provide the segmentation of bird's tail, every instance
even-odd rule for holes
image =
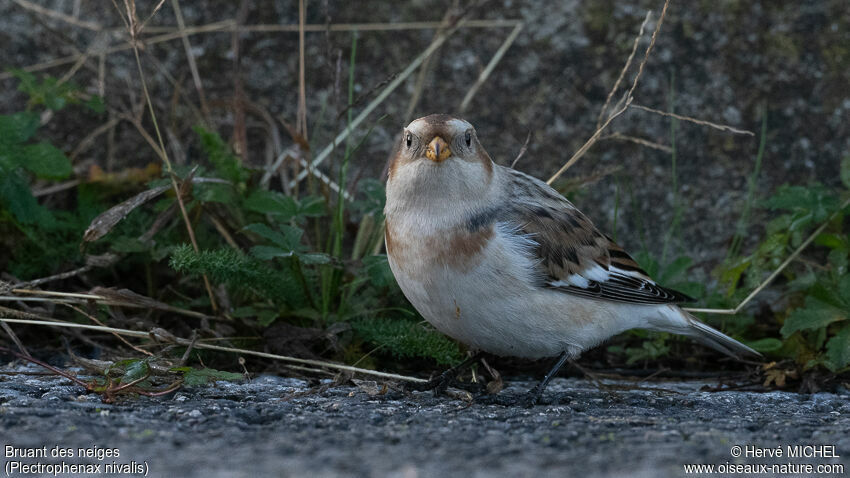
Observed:
[[[651,321],[654,330],[674,333],[690,337],[707,346],[734,358],[741,359],[743,355],[761,358],[762,354],[746,345],[701,322],[695,317],[677,306],[670,306],[667,313],[663,314],[665,320],[661,322]]]

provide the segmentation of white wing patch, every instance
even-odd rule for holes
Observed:
[[[605,269],[598,264],[595,264],[590,268],[580,272],[581,276],[593,281],[600,282],[606,282],[609,278],[609,271]]]
[[[566,292],[584,296],[621,302],[651,304],[692,301],[693,299],[684,294],[668,289],[659,286],[645,275],[621,270],[612,266],[608,271],[597,265],[579,274],[572,274],[564,280],[550,281],[546,286]]]
[[[649,277],[640,272],[620,269],[612,264],[609,268],[611,274],[615,274],[634,278],[642,280],[652,284],[656,283]]]

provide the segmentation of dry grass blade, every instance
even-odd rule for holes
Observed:
[[[160,303],[145,297],[146,301],[133,300],[129,301],[111,299],[100,295],[89,293],[72,293],[18,288],[10,290],[12,294],[18,294],[9,296],[4,295],[0,296],[0,301],[21,302],[73,303],[81,304],[93,301],[101,305],[136,308],[150,308],[150,301],[158,304],[157,309],[181,315],[202,319],[213,319],[209,315]],[[10,309],[0,306],[0,313],[9,313]]]
[[[137,27],[136,31],[136,35],[142,32],[145,28],[148,22],[151,20],[164,4],[165,0],[160,0],[153,10],[145,20]],[[135,0],[132,0],[133,5],[135,2]]]
[[[52,10],[43,7],[26,0],[14,0],[12,1],[21,7],[47,17],[63,21],[72,25],[86,29],[96,31],[100,31],[104,28],[97,23],[84,21],[74,17]]]
[[[192,312],[161,302],[128,289],[117,289],[111,288],[95,287],[90,291],[92,295],[102,297],[104,301],[111,303],[124,305],[139,308],[158,310],[167,312],[178,313]],[[206,314],[195,313],[194,316],[200,318],[208,318]]]
[[[459,108],[459,112],[464,113],[477,92],[486,81],[504,55],[516,39],[518,35],[524,27],[524,23],[520,22],[514,28],[496,52],[486,67],[481,73],[476,81],[470,88],[463,99]]]
[[[616,132],[599,138],[601,140],[611,139],[632,142],[643,146],[662,151],[666,153],[672,153],[672,148],[666,145],[650,141],[642,138],[626,135]]]
[[[395,31],[440,29],[446,26],[443,21],[422,21],[421,22],[359,23],[306,24],[302,27],[305,32],[343,32],[358,31],[362,32],[369,31]],[[256,32],[299,32],[302,28],[299,24],[255,24],[238,26],[234,25],[227,26],[225,31],[231,31],[235,30],[241,33]],[[477,19],[479,20],[466,20],[460,28],[513,28],[522,20],[512,19]],[[149,27],[145,30],[154,33],[172,33],[178,30],[173,27],[157,26],[159,27]],[[208,30],[200,31],[195,30],[208,27],[208,24],[196,27],[188,27],[187,34],[208,33]]]
[[[751,131],[735,128],[731,126],[719,124],[686,116],[679,115],[674,113],[666,112],[652,108],[636,104],[632,104],[632,107],[638,109],[663,116],[670,117],[683,121],[689,122],[704,126],[710,127],[722,131],[731,133],[751,136],[755,136],[755,133]]]
[[[296,129],[301,137],[307,140],[307,121],[306,116],[307,112],[306,101],[305,59],[305,33],[304,26],[306,22],[306,17],[305,0],[299,0],[299,94]]]
[[[683,308],[687,311],[697,313],[706,313],[722,315],[734,315],[738,313],[759,293],[766,287],[792,262],[821,234],[836,216],[850,205],[850,197],[842,203],[837,211],[833,212],[788,258],[784,261],[755,289],[737,306],[733,309]]]
[[[124,0],[127,11],[127,16],[125,23],[131,36],[133,50],[145,99],[157,137],[159,148],[161,152],[161,157],[166,166],[180,209],[193,249],[198,252],[199,248],[190,219],[189,219],[179,186],[166,150],[153,105],[147,86],[140,58],[138,45],[136,41],[136,35],[141,29],[137,29],[137,20],[135,16],[135,0]],[[213,311],[217,311],[218,306],[208,277],[204,274],[203,279]],[[161,0],[154,12],[161,6],[165,0]]]
[[[70,155],[70,159],[73,161],[84,151],[93,144],[95,139],[101,135],[109,131],[120,122],[119,118],[111,118],[104,124],[95,129],[91,132],[79,142],[78,146],[74,148]]]
[[[100,255],[86,257],[86,265],[72,270],[57,274],[20,283],[16,285],[16,289],[28,289],[46,283],[59,280],[64,280],[85,273],[95,267],[107,267],[113,264],[118,260],[118,255],[107,253]]]
[[[644,30],[651,16],[651,11],[648,11],[645,18],[640,27],[638,35],[635,37],[630,54],[615,83],[611,89],[601,110],[597,119],[596,127],[599,128],[602,123],[605,114],[615,93],[625,76],[632,62],[641,38],[643,37]]]
[[[14,332],[8,324],[4,322],[0,322],[0,326],[2,326],[3,330],[7,333],[21,353],[29,358],[31,355],[21,341]]]
[[[420,100],[428,76],[432,66],[436,62],[439,52],[435,50],[434,54],[426,58],[419,69],[419,73],[414,84],[413,92],[408,103],[408,107],[404,116],[404,123],[410,122],[414,111]],[[450,21],[454,13],[452,9],[447,9],[441,21],[441,27],[437,29],[432,40],[438,36],[443,34],[446,28],[450,26]]]
[[[293,188],[309,174],[316,172],[315,168],[325,160],[348,136],[352,132],[405,80],[418,68],[420,64],[447,40],[463,22],[447,30],[445,34],[439,36],[398,75],[393,81],[389,83],[373,101],[369,103],[359,115],[353,119],[351,123],[336,136],[334,140],[318,153],[308,168],[303,169],[290,183],[288,187]]]
[[[624,113],[632,104],[634,92],[643,73],[646,64],[654,47],[659,32],[666,14],[669,4],[669,0],[666,0],[663,7],[650,40],[631,86],[624,98],[624,104],[610,115],[607,119],[569,160],[551,177],[547,180],[547,184],[551,184],[562,174],[585,154],[598,140],[603,132],[612,121]]]
[[[526,139],[523,145],[517,155],[513,161],[510,166],[511,169],[514,169],[519,160],[523,157],[526,152],[533,132],[529,131]]]
[[[650,42],[645,52],[644,57],[639,65],[637,74],[634,78],[631,88],[630,88],[627,96],[631,99],[644,70],[646,64],[654,47],[659,32],[668,8],[670,0],[665,0],[663,7],[655,28],[651,37]]]
[[[298,25],[255,25],[237,26],[231,19],[195,27],[189,27],[182,31],[171,27],[147,27],[146,31],[166,31],[167,33],[144,39],[146,46],[182,38],[185,35],[191,35],[221,32],[295,32],[300,31]],[[347,31],[387,31],[429,29],[440,28],[441,22],[413,22],[411,23],[374,23],[352,24],[309,24],[304,27],[304,32]],[[80,53],[19,68],[28,72],[40,71],[54,67],[76,62],[84,54]],[[520,21],[516,20],[470,20],[456,26],[459,28],[496,28],[513,27]],[[105,49],[98,53],[105,55],[132,49],[133,45],[128,42]],[[10,72],[1,72],[0,80],[12,78],[14,75]]]
[[[389,379],[420,383],[424,383],[428,380],[408,376],[359,368],[351,366],[318,360],[304,359],[244,349],[220,346],[203,343],[195,343],[194,348],[205,349],[254,356],[303,365],[328,368],[336,370],[379,377]],[[185,346],[192,344],[191,340],[180,338],[167,333],[155,332],[144,332],[125,329],[84,324],[6,318],[0,318],[0,322],[15,323],[42,326],[85,329],[142,338],[152,338],[163,343],[174,343]]]
[[[126,345],[132,349],[143,354],[150,356],[154,356],[154,354],[150,352],[143,349],[139,348],[132,344],[122,336],[116,333],[112,333],[113,336]],[[74,310],[84,316],[98,325],[105,326],[100,320],[90,314],[75,306],[71,304],[65,303],[61,305],[63,305]]]
[[[82,181],[78,179],[66,181],[32,191],[32,195],[35,197],[39,197],[51,195],[60,192],[77,187]]]
[[[188,34],[185,33],[186,28],[180,5],[178,0],[172,0],[172,7],[175,13],[176,19],[186,55],[188,64],[191,72],[196,91],[198,92],[200,105],[206,119],[209,118],[210,111],[207,104],[203,86],[192,49]]]

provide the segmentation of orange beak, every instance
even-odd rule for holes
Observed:
[[[452,153],[447,143],[439,136],[435,136],[427,146],[426,155],[427,158],[435,162],[441,162],[450,157]]]

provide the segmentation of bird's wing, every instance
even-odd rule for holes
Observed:
[[[494,220],[510,223],[521,234],[534,243],[533,252],[537,257],[544,286],[570,294],[621,302],[647,304],[674,303],[693,301],[692,297],[656,284],[625,251],[610,238],[597,230],[590,220],[561,195],[541,181],[513,170],[510,170],[510,200],[496,213],[492,214]]]

